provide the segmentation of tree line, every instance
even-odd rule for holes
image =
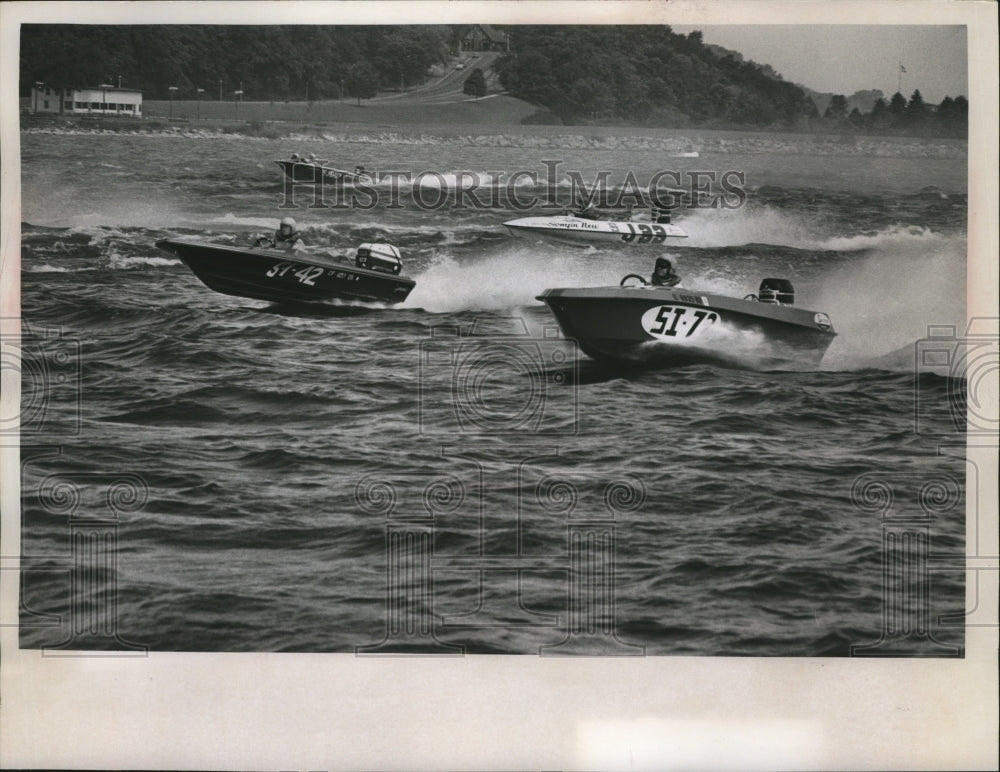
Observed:
[[[822,115],[811,97],[820,95],[786,81],[770,67],[746,60],[739,54],[703,42],[700,31],[680,35],[667,26],[518,26],[505,28],[511,37],[511,50],[493,65],[502,86],[511,94],[539,106],[543,122],[640,124],[655,126],[857,130],[965,136],[969,103],[961,95],[930,106],[916,90],[909,100],[897,93],[889,101],[879,98],[868,113],[853,107],[844,95],[833,95]],[[381,89],[405,89],[426,81],[431,66],[448,63],[467,27],[458,26],[24,25],[21,32],[20,90],[25,97],[37,81],[56,89],[109,84],[142,90],[147,99],[231,99],[238,89],[246,100],[312,101],[349,96],[360,100],[374,96]],[[484,73],[474,70],[466,81],[464,92],[478,98],[486,93]]]
[[[445,26],[332,26],[24,25],[21,32],[20,93],[26,96],[36,81],[57,89],[110,84],[141,90],[147,99],[233,98],[233,92],[241,89],[246,100],[317,100],[348,95],[366,99],[382,88],[407,88],[425,81],[430,66],[445,62],[457,43],[453,29]]]
[[[897,92],[887,101],[881,96],[877,98],[870,111],[861,111],[857,106],[849,110],[848,97],[834,93],[823,115],[824,121],[835,126],[846,126],[865,131],[882,132],[899,132],[929,134],[941,136],[966,136],[968,127],[968,101],[963,95],[955,98],[947,96],[937,105],[926,103],[919,90],[915,90],[908,101],[901,93]]]
[[[547,107],[565,122],[608,120],[659,125],[693,124],[794,127],[817,116],[816,107],[800,87],[767,74],[759,65],[729,55],[721,56],[711,47],[704,44],[698,30],[685,35],[674,33],[669,26],[626,26],[517,27],[511,39],[511,53],[497,63],[501,84],[512,94]]]
[[[947,97],[938,105],[925,104],[918,90],[908,100],[897,92],[888,102],[878,97],[870,111],[848,110],[847,97],[835,94],[822,115],[808,90],[784,80],[771,67],[744,59],[740,54],[703,42],[700,31],[680,35],[667,27],[548,27],[518,27],[511,37],[512,51],[497,63],[501,84],[512,94],[548,108],[565,123],[617,121],[647,125],[818,130],[850,130],[880,132],[905,132],[946,136],[966,136],[968,103],[965,96]]]

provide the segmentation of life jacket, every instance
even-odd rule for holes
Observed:
[[[672,267],[663,277],[659,277],[655,269],[650,280],[650,284],[657,286],[676,286],[680,281],[680,277]]]
[[[288,244],[293,244],[300,239],[300,234],[296,229],[286,236],[282,234],[280,227],[275,233],[274,240],[275,245]]]

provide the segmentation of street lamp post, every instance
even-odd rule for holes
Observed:
[[[200,103],[201,95],[205,90],[202,88],[196,88],[197,98],[197,117],[200,121]]]
[[[171,85],[168,89],[170,96],[170,109],[169,116],[172,121],[173,104],[174,94],[179,88]]]

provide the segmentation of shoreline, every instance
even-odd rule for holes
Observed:
[[[234,103],[179,101],[174,103],[152,100],[145,102],[143,118],[95,115],[29,114],[22,98],[20,130],[56,127],[117,131],[123,133],[202,131],[278,140],[291,134],[343,134],[389,132],[402,137],[431,135],[451,137],[473,134],[485,136],[510,135],[540,137],[568,136],[609,137],[760,137],[814,138],[816,142],[835,141],[844,144],[893,140],[897,142],[967,144],[969,138],[917,133],[861,132],[850,126],[776,127],[706,126],[642,126],[618,124],[566,124],[544,121],[552,115],[543,109],[502,93],[477,100],[467,99],[442,103],[422,103],[418,101],[371,101],[359,105],[347,102],[245,102],[237,110]]]
[[[607,126],[440,124],[399,125],[351,122],[309,123],[277,121],[259,122],[141,118],[41,116],[21,116],[20,131],[25,134],[64,136],[186,137],[190,139],[305,142],[344,142],[362,144],[430,145],[453,144],[468,147],[501,147],[562,150],[577,149],[662,152],[676,158],[694,159],[713,154],[728,156],[737,153],[759,155],[865,156],[875,158],[915,157],[968,162],[968,139],[780,131]]]

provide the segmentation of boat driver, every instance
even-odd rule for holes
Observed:
[[[676,272],[672,263],[668,258],[661,257],[656,260],[653,273],[649,282],[655,286],[662,286],[673,287],[680,283],[680,277]]]
[[[295,220],[289,217],[282,219],[274,235],[260,235],[255,242],[254,246],[289,251],[299,251],[304,249],[304,244],[297,229]]]
[[[579,218],[593,220],[599,219],[599,215],[593,201],[587,201],[585,205],[583,202],[578,203],[578,209],[574,212],[574,216]]]

